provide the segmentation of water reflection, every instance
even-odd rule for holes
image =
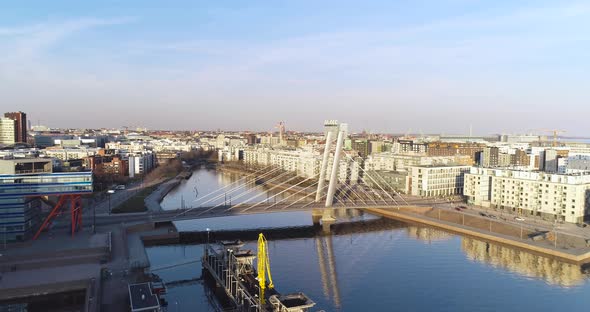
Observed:
[[[583,310],[590,302],[583,294],[590,290],[590,285],[580,266],[504,246],[488,244],[482,241],[434,229],[376,217],[358,210],[334,209],[333,215],[339,221],[332,225],[332,234],[273,240],[271,250],[275,278],[282,291],[302,291],[311,296],[325,311],[387,311],[394,307],[399,310],[462,311],[485,310],[526,311],[537,305],[537,311],[548,311],[560,309]],[[307,211],[183,221],[176,224],[180,230],[203,230],[210,227],[213,231],[275,227],[305,226],[311,227],[311,216]],[[168,196],[163,204],[172,207],[182,198],[195,197],[197,187],[199,199],[218,188],[229,185],[228,190],[241,184],[243,189],[256,188],[245,199],[263,191],[254,184],[240,180],[241,175],[201,170]],[[179,312],[194,311],[194,306],[207,306],[204,291],[194,285],[171,289],[171,299],[184,302]],[[148,251],[152,265],[177,262],[179,257],[185,259],[184,250],[174,250],[179,247],[166,246]],[[182,267],[162,273],[164,279],[169,281],[182,279],[200,272],[200,267]],[[200,256],[201,246],[187,246],[187,259]],[[490,266],[512,274],[501,274]],[[220,202],[223,203],[225,193],[221,192]],[[255,249],[255,241],[246,246]],[[184,307],[185,301],[190,301],[193,305]],[[258,202],[267,196],[259,196]]]
[[[335,308],[341,308],[340,290],[338,280],[338,275],[336,269],[336,265],[332,241],[332,235],[325,235],[323,236],[316,236],[315,239],[316,253],[317,251],[320,272],[324,296],[327,298],[332,297]]]
[[[408,236],[416,239],[430,243],[433,241],[439,241],[450,240],[453,236],[453,234],[432,228],[426,227],[413,226],[409,226],[405,229],[407,229]]]
[[[530,253],[525,251],[488,243],[475,239],[463,236],[461,244],[462,249],[469,259],[485,263],[494,267],[500,268],[528,277],[541,279],[549,284],[567,287],[577,286],[582,284],[588,276],[583,273],[580,265],[563,262],[557,259],[545,257]]]
[[[290,201],[295,201],[303,197],[289,192],[282,192],[282,189],[271,186],[265,186],[257,185],[254,179],[250,178],[244,178],[244,176],[236,173],[226,172],[220,172],[216,170],[206,169],[197,169],[193,174],[189,180],[185,181],[178,187],[170,192],[164,199],[161,204],[164,209],[176,209],[181,207],[192,208],[203,206],[204,207],[219,205],[234,205],[242,203],[254,203],[267,201],[278,202],[284,199]]]

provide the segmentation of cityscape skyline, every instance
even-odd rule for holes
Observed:
[[[65,1],[31,4],[10,3],[0,13],[0,47],[7,52],[0,61],[0,91],[13,109],[31,112],[29,119],[51,127],[144,127],[152,129],[247,129],[255,131],[270,131],[279,120],[286,120],[288,128],[299,131],[316,130],[324,117],[349,121],[353,131],[367,130],[385,133],[424,132],[466,134],[472,124],[474,134],[505,133],[526,133],[541,127],[567,130],[567,135],[584,136],[589,130],[576,116],[590,113],[588,93],[582,92],[588,84],[587,72],[590,64],[583,53],[589,48],[590,5],[573,1],[497,2],[493,4],[449,0],[424,4],[403,4],[396,2],[374,2],[361,6],[345,2],[249,3],[228,5],[197,2],[164,9],[155,4],[132,1],[108,8],[94,4],[71,6]],[[555,118],[551,111],[576,112]]]

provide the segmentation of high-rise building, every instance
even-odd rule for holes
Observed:
[[[495,167],[499,165],[499,148],[497,147],[485,147],[482,153],[481,166],[486,167]]]
[[[5,113],[5,117],[10,119],[15,120],[15,134],[14,132],[15,138],[15,142],[22,142],[26,143],[27,141],[27,121],[26,114],[22,112],[18,111],[20,112],[11,112]]]
[[[8,145],[16,143],[15,142],[15,121],[9,118],[0,118],[0,144]]]
[[[558,168],[558,155],[556,150],[548,149],[547,150],[541,151],[540,154],[540,170],[543,171],[550,173],[556,173]]]

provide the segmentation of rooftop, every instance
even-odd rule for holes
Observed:
[[[151,286],[147,283],[142,283],[138,284],[129,284],[129,292],[131,308],[131,312],[140,311],[157,311],[160,307],[159,299],[152,293]]]

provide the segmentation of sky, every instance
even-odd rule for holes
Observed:
[[[484,1],[472,0],[394,1],[301,0],[283,1],[156,1],[138,0],[116,1],[40,1],[3,1],[0,6],[0,111],[25,111],[33,125],[40,124],[52,127],[119,128],[124,126],[157,129],[274,131],[278,121],[285,121],[288,130],[320,130],[325,119],[335,119],[348,123],[353,131],[466,134],[472,125],[474,134],[539,132],[543,129],[563,129],[566,135],[590,136],[590,5],[589,1]]]

